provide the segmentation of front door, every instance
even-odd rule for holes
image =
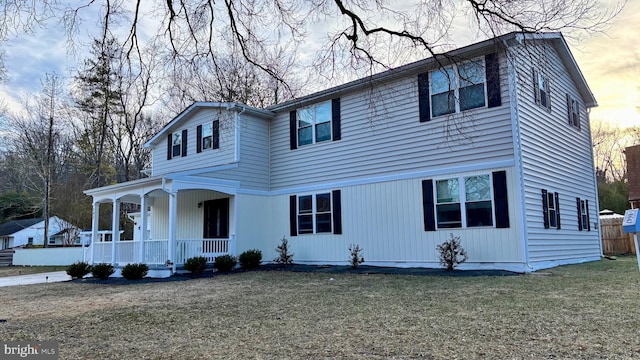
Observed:
[[[222,198],[224,199],[209,200],[204,202],[204,221],[203,238],[228,238],[229,224],[229,198]]]

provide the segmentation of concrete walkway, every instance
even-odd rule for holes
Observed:
[[[35,274],[0,277],[0,287],[20,285],[25,285],[43,283],[61,282],[71,280],[70,276],[66,274],[66,271],[57,271],[55,272],[48,272]]]

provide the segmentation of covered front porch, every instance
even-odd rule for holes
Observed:
[[[210,263],[219,255],[236,253],[236,202],[237,182],[202,177],[189,177],[171,178],[166,176],[143,179],[85,191],[93,198],[93,218],[91,242],[88,261],[92,264],[109,263],[118,268],[130,263],[145,263],[160,276],[168,276],[180,269],[187,259],[198,256],[204,256]],[[111,230],[99,229],[100,205],[111,204]],[[133,233],[127,236],[122,235],[122,213],[129,215],[135,213],[131,218],[134,222]]]

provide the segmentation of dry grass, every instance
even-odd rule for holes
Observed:
[[[0,340],[56,340],[60,342],[61,359],[200,359],[209,358],[308,359],[350,358],[377,359],[447,359],[640,358],[640,278],[634,256],[617,260],[562,267],[546,271],[549,275],[533,275],[506,277],[456,277],[265,272],[249,272],[189,281],[130,285],[100,285],[72,282],[3,288],[0,293],[1,313]]]
[[[34,274],[48,272],[59,271],[63,271],[67,269],[67,266],[8,266],[6,267],[0,267],[0,277]]]

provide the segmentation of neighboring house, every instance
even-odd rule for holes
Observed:
[[[43,218],[33,218],[35,219],[13,220],[0,225],[0,249],[10,248],[29,245],[44,245],[44,232],[45,222]],[[77,228],[64,220],[54,216],[49,219],[49,244],[56,245],[60,241],[59,245],[63,245],[62,239],[68,238],[68,235],[76,231]]]
[[[91,248],[92,262],[110,262],[120,266],[129,262],[144,262],[161,268],[167,263],[173,271],[191,256],[213,257],[226,253],[237,255],[248,249],[260,249],[266,262],[274,259],[280,239],[287,236],[296,263],[347,264],[350,243],[362,247],[367,265],[440,267],[436,246],[453,234],[460,237],[469,259],[460,269],[502,269],[527,272],[563,264],[597,260],[601,258],[596,180],[594,171],[588,110],[597,104],[561,33],[529,34],[512,33],[384,72],[260,110],[237,103],[197,102],[188,107],[145,144],[152,152],[151,177],[85,191],[93,198],[94,239],[97,235],[97,215],[101,203],[113,203],[113,230],[118,231],[120,202],[137,203],[143,211],[135,229],[151,229],[138,235],[143,241],[125,241],[97,244]]]

